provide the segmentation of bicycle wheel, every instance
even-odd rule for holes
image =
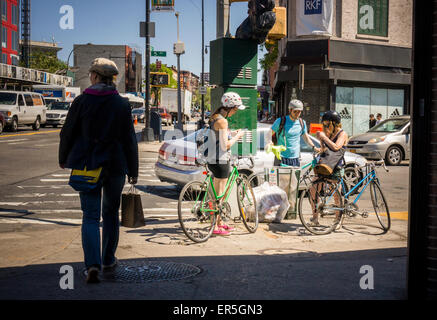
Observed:
[[[371,195],[371,199],[375,212],[375,214],[380,224],[384,231],[384,233],[388,231],[391,225],[391,221],[388,206],[379,184],[373,181],[369,184],[369,190]]]
[[[242,178],[241,182],[237,185],[237,200],[239,208],[241,218],[247,230],[251,233],[256,232],[258,226],[259,220],[256,205],[256,201],[254,193],[249,179]]]
[[[298,207],[299,217],[304,227],[310,232],[317,235],[322,235],[331,233],[335,229],[341,226],[343,219],[342,209],[343,205],[343,200],[339,188],[336,183],[326,180],[316,180],[306,189],[300,194]]]
[[[180,194],[178,205],[178,218],[183,231],[189,239],[197,243],[204,242],[209,239],[213,232],[216,220],[216,214],[215,210],[217,209],[215,198],[210,188],[207,189],[203,182],[194,181],[185,185]]]

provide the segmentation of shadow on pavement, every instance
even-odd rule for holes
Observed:
[[[397,248],[328,253],[305,252],[294,249],[278,251],[273,248],[254,255],[228,255],[210,256],[199,247],[199,256],[146,258],[120,260],[112,278],[98,284],[86,285],[83,273],[83,263],[43,264],[0,269],[0,299],[57,299],[62,300],[85,299],[205,300],[216,299],[247,300],[336,299],[406,299],[406,248]],[[74,272],[74,290],[60,289],[61,274],[60,269],[62,265],[72,265]],[[189,270],[199,270],[194,275],[178,279],[179,274]],[[372,276],[372,282],[367,281],[367,289],[361,287],[365,275]],[[372,274],[361,271],[363,266],[372,267]]]

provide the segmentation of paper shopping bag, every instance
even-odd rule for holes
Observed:
[[[140,194],[133,192],[131,187],[131,190],[127,193],[122,194],[122,200],[121,225],[129,228],[135,228],[145,226],[144,214],[143,211]]]

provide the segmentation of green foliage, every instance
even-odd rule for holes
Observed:
[[[269,70],[273,65],[277,59],[278,57],[278,41],[273,42],[275,43],[265,43],[265,47],[267,51],[267,52],[261,60],[260,58],[260,64],[265,71]]]
[[[66,70],[68,65],[64,62],[58,59],[55,53],[51,53],[39,51],[40,50],[36,50],[31,52],[30,67],[32,69],[40,70],[45,72],[54,73],[59,70]],[[20,60],[20,66],[24,66],[23,62]]]

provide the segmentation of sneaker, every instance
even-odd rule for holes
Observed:
[[[229,235],[229,231],[228,231],[220,228],[215,230],[214,229],[213,234],[217,235],[226,236],[224,235]]]
[[[96,267],[90,267],[88,269],[86,273],[87,273],[86,283],[99,283],[100,281],[99,276],[98,278],[99,273],[99,269]]]
[[[227,225],[225,224],[223,224],[218,227],[221,228],[227,231],[231,231],[235,230],[235,228]]]
[[[341,225],[340,221],[341,222],[340,218],[335,218],[334,223],[335,226],[334,229],[336,231],[340,230],[341,226]]]
[[[104,271],[102,272],[108,271],[112,271],[118,264],[118,260],[116,257],[114,261],[112,264],[107,265],[103,265],[102,270]]]
[[[308,226],[314,227],[319,226],[320,226],[319,221],[318,223],[318,218],[311,217],[310,219],[310,223],[309,221]]]

